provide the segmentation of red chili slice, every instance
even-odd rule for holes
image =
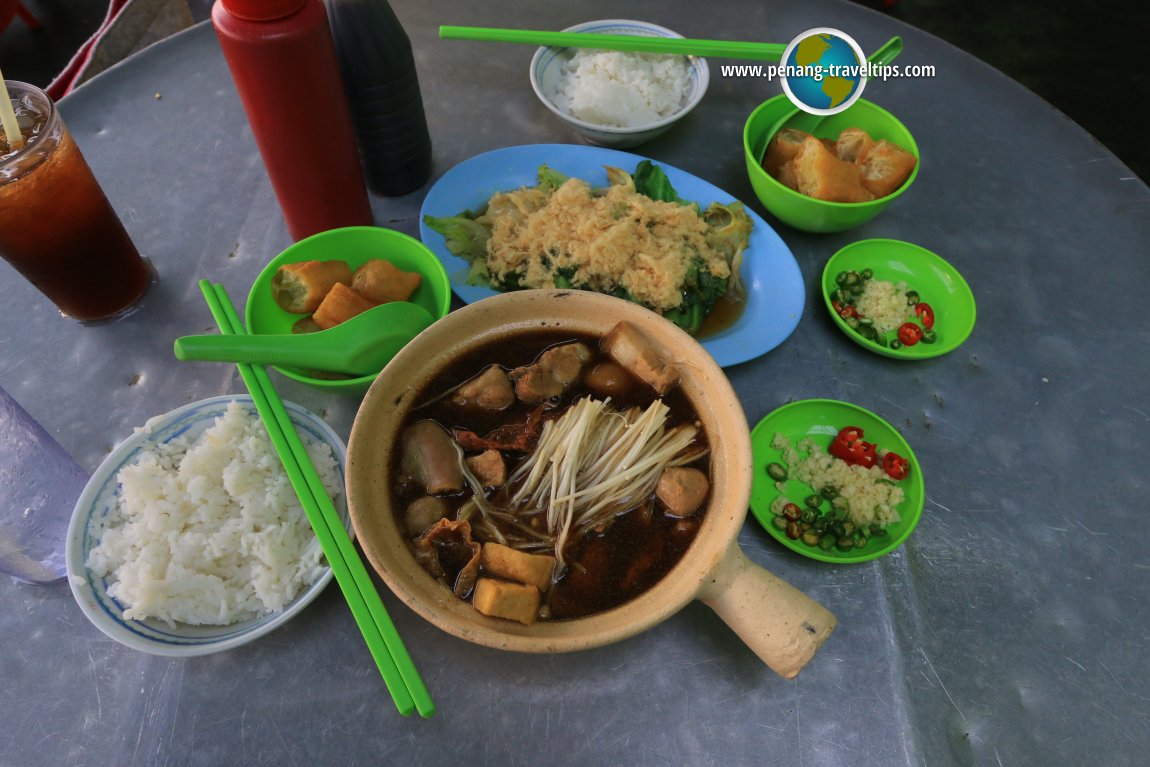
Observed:
[[[935,316],[932,308],[928,303],[920,302],[914,306],[915,313],[919,318],[924,329],[932,329],[935,323]]]
[[[832,442],[828,450],[830,454],[852,465],[861,465],[868,468],[877,462],[876,445],[862,440],[864,432],[860,427],[849,426],[842,429]]]
[[[912,346],[918,343],[923,337],[923,329],[916,324],[911,322],[906,322],[898,330],[898,339],[906,346]]]
[[[841,429],[829,447],[828,452],[833,456],[848,462],[852,462],[852,456],[855,444],[863,437],[863,430],[857,427],[848,426]]]
[[[886,474],[896,480],[902,480],[909,474],[909,465],[907,460],[894,452],[888,452],[883,459],[883,468]]]

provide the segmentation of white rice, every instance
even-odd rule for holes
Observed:
[[[904,282],[895,283],[883,280],[871,279],[866,282],[862,293],[855,306],[859,315],[873,320],[875,329],[881,334],[896,330],[913,316],[913,311],[907,302],[906,293],[907,287]]]
[[[583,121],[602,126],[627,128],[652,124],[672,115],[682,107],[691,87],[691,67],[685,56],[608,51],[580,50],[563,66],[560,86],[554,100],[560,109]]]
[[[901,519],[896,507],[906,498],[903,489],[894,483],[878,465],[869,468],[850,464],[825,452],[822,447],[809,438],[800,440],[797,450],[783,434],[776,434],[772,441],[772,447],[782,452],[782,458],[788,469],[789,478],[806,483],[816,494],[829,484],[848,505],[848,518],[858,526],[863,527],[876,523],[884,527],[897,522]],[[772,512],[782,514],[782,508],[789,500],[780,495],[772,504]],[[780,482],[775,484],[782,493],[785,486]]]
[[[219,418],[192,443],[181,437],[145,448],[134,463],[121,469],[117,478],[121,486],[117,503],[103,522],[98,544],[89,554],[87,565],[96,576],[110,576],[109,594],[127,606],[124,619],[155,618],[170,623],[223,625],[282,610],[303,590],[319,578],[326,566],[320,547],[260,420],[233,400]],[[325,487],[334,499],[341,491],[338,468],[329,445],[306,439],[305,444]]]

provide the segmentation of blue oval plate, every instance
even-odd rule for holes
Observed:
[[[468,304],[496,294],[492,288],[467,284],[468,262],[448,252],[443,236],[423,224],[423,216],[454,216],[465,210],[479,210],[494,193],[537,184],[537,169],[543,163],[566,175],[583,179],[595,187],[608,185],[604,166],[609,165],[631,171],[646,157],[620,151],[580,145],[541,144],[505,148],[481,154],[456,165],[435,182],[425,198],[420,214],[420,238],[445,263],[455,294]],[[740,273],[748,292],[747,306],[737,321],[722,331],[699,339],[719,365],[725,367],[751,360],[775,348],[791,334],[800,320],[805,300],[804,282],[796,259],[775,231],[748,206],[753,228]],[[667,164],[651,160],[661,167],[680,196],[706,206],[712,202],[728,203],[736,199],[707,182]]]

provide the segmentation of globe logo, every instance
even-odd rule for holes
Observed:
[[[780,80],[783,88],[793,103],[804,111],[818,115],[832,115],[847,109],[861,96],[866,80],[866,59],[859,45],[850,37],[839,30],[828,28],[814,28],[801,33],[790,42],[783,54]]]

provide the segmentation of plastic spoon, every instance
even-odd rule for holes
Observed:
[[[455,26],[441,26],[439,30],[441,39],[452,39],[515,43],[545,46],[587,48],[606,50],[719,57],[765,61],[779,61],[786,48],[784,44],[655,37],[632,35],[544,31]]]
[[[866,58],[871,67],[887,65],[894,61],[901,53],[904,47],[901,37],[896,36],[890,39],[882,46]],[[783,116],[770,130],[764,132],[764,136],[760,144],[756,146],[756,158],[761,163],[770,140],[783,126],[789,124],[801,111],[797,107]],[[812,134],[826,117],[803,112],[804,119],[787,126],[797,128]]]
[[[349,374],[357,376],[378,373],[405,344],[434,322],[433,316],[421,306],[408,302],[392,302],[375,307],[332,328],[312,333],[279,335],[206,335],[181,337],[174,342],[174,353],[178,360],[200,360],[282,365]]]

